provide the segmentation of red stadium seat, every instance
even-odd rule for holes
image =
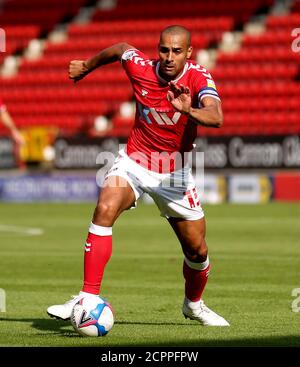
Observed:
[[[74,16],[83,4],[84,6],[85,0],[70,0],[67,2],[63,2],[55,0],[44,0],[41,7],[41,2],[37,0],[11,0],[4,2],[2,12],[0,15],[0,23],[2,27],[12,24],[17,24],[22,25],[27,24],[36,25],[45,31],[53,29],[54,25],[62,21],[67,16]]]

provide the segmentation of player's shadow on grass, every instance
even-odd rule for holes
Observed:
[[[66,321],[48,318],[43,319],[43,318],[36,319],[24,318],[0,318],[0,323],[1,321],[16,322],[20,322],[29,323],[32,328],[43,331],[51,331],[55,335],[59,335],[69,337],[79,337],[78,333],[73,329],[69,320]],[[115,324],[124,325],[151,325],[155,326],[178,325],[183,325],[181,326],[187,325],[191,326],[195,325],[198,326],[197,324],[193,324],[193,325],[185,323],[165,322],[145,322],[123,321],[115,321]]]
[[[72,333],[74,337],[79,335],[72,329],[71,324],[69,320],[65,321],[51,318],[47,319],[47,318],[43,319],[43,318],[38,319],[22,318],[0,318],[0,323],[1,321],[16,322],[20,322],[31,323],[31,326],[36,329],[46,331],[52,331],[63,335],[70,336]],[[155,326],[178,325],[188,325],[193,326],[198,324],[193,324],[193,325],[185,323],[173,322],[146,322],[124,321],[115,321],[115,324],[124,325],[151,325]]]
[[[130,343],[121,346],[128,347],[143,347],[147,346],[158,347],[276,347],[283,346],[296,347],[300,347],[300,334],[296,335],[268,336],[263,337],[243,338],[236,337],[224,339],[217,337],[214,339],[206,339],[200,336],[194,339],[182,340],[179,339],[175,342],[167,341],[164,343],[155,344],[155,343],[148,344],[138,343]],[[60,335],[64,337],[74,337],[78,338],[79,336],[72,327],[69,321],[41,318],[37,319],[25,318],[9,318],[1,317],[0,321],[13,322],[22,322],[31,324],[30,326],[38,330],[45,331],[50,331],[55,335]],[[128,325],[151,325],[155,326],[174,325],[179,325],[189,327],[199,327],[199,324],[195,323],[154,322],[115,321],[115,324]]]
[[[39,318],[41,319],[21,318],[0,318],[0,323],[1,321],[12,322],[22,322],[31,324],[30,326],[38,330],[45,331],[50,331],[57,335],[57,334],[69,337],[78,337],[78,335],[72,327],[70,321],[66,321],[53,319],[47,319]]]
[[[172,325],[176,326],[180,325],[185,326],[191,326],[195,325],[199,327],[199,324],[195,323],[191,324],[182,322],[147,322],[129,321],[115,321],[115,324],[124,325],[144,325],[163,326],[168,326],[168,325],[172,326]]]

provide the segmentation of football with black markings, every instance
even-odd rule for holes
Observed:
[[[71,323],[75,330],[82,336],[105,336],[112,329],[114,322],[114,315],[113,310],[111,306],[108,301],[101,297],[84,297],[78,303],[77,302],[73,308],[71,316]]]

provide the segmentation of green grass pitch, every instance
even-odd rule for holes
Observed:
[[[300,288],[300,204],[273,203],[265,205],[230,205],[204,206],[207,220],[207,239],[212,267],[211,274],[203,297],[208,306],[226,318],[232,325],[228,328],[203,327],[196,322],[185,320],[181,312],[183,296],[182,257],[180,246],[166,220],[160,217],[156,206],[138,204],[138,208],[124,213],[114,227],[113,255],[106,269],[101,294],[110,301],[115,311],[116,319],[113,329],[105,338],[84,338],[77,335],[69,322],[58,321],[47,317],[46,310],[49,305],[64,302],[79,291],[82,284],[83,262],[83,248],[94,204],[10,204],[0,203],[0,287],[6,292],[6,312],[0,312],[0,346],[219,346],[300,346],[300,312],[293,312],[292,303],[296,299],[292,295],[293,288]]]

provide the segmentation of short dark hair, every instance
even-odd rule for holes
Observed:
[[[171,35],[183,34],[185,35],[187,39],[187,44],[189,48],[191,44],[191,35],[190,31],[186,28],[182,26],[178,25],[171,25],[162,30],[160,37],[160,40],[164,34],[173,34]]]

